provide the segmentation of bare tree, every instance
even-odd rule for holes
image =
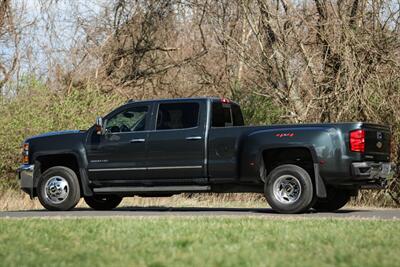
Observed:
[[[10,0],[1,0],[0,3],[0,62],[0,91],[5,84],[9,81],[16,70],[19,62],[19,45],[20,37],[14,22],[13,12],[11,6]]]
[[[114,13],[113,34],[102,47],[102,68],[103,77],[112,83],[113,87],[130,88],[130,95],[137,88],[143,90],[153,83],[160,85],[166,74],[173,69],[181,68],[190,64],[205,55],[207,52],[204,39],[200,41],[200,45],[193,53],[186,55],[182,55],[179,50],[183,48],[179,42],[178,38],[180,25],[181,15],[178,10],[188,8],[183,6],[177,1],[164,1],[154,0],[152,1],[117,1],[114,7]],[[197,23],[197,29],[203,39],[202,27],[202,18]],[[142,97],[147,94],[143,93],[139,93]],[[157,94],[153,90],[150,94]],[[204,16],[203,12],[200,16]]]

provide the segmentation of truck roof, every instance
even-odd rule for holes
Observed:
[[[126,104],[135,103],[140,103],[159,102],[169,102],[184,101],[182,102],[197,100],[221,100],[227,99],[226,98],[216,97],[193,97],[189,98],[165,98],[155,99],[139,100],[131,99],[126,102]],[[232,103],[237,104],[236,102],[229,100],[228,101]]]

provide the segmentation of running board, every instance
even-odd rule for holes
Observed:
[[[211,190],[211,186],[150,186],[148,187],[105,187],[95,188],[92,190],[96,193],[133,193],[154,192],[172,192],[170,193],[177,192],[206,192]]]

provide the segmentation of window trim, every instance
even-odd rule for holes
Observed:
[[[154,124],[154,129],[149,131],[153,132],[165,132],[169,131],[188,130],[192,130],[200,127],[200,110],[201,106],[199,102],[195,101],[181,102],[183,101],[179,101],[175,102],[161,102],[157,103],[157,106],[154,118],[153,120]],[[157,122],[159,109],[161,104],[198,104],[197,125],[193,127],[184,128],[170,129],[157,129]]]

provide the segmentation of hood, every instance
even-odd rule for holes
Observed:
[[[61,131],[54,131],[41,134],[29,137],[26,141],[33,139],[41,138],[43,137],[58,136],[71,134],[75,134],[84,132],[85,131],[77,130],[65,130]]]

